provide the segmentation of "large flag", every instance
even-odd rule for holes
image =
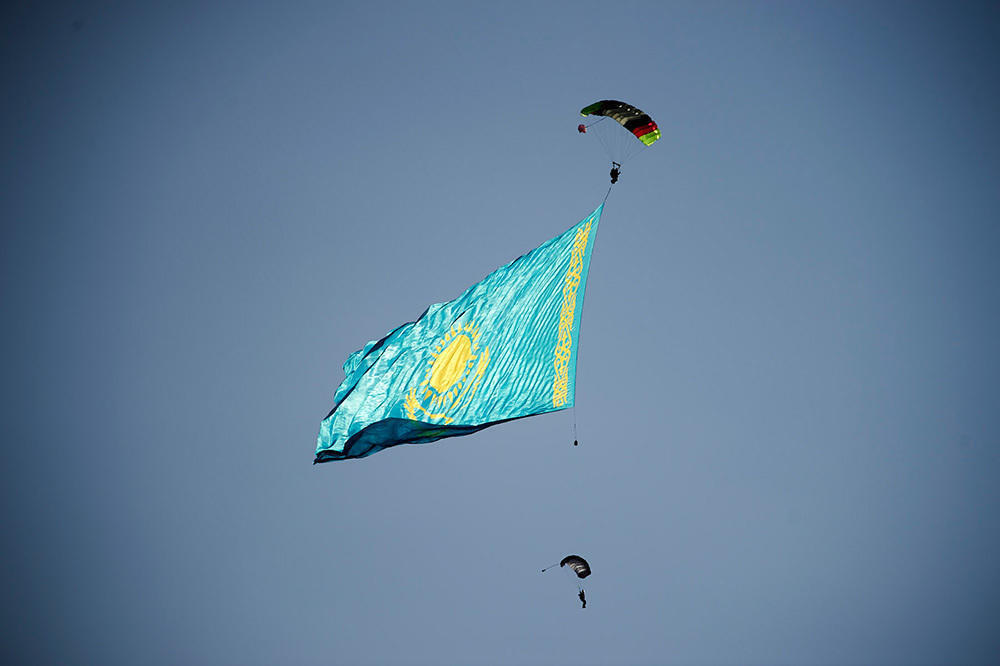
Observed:
[[[574,406],[577,344],[584,295],[593,244],[603,205],[564,233],[498,269],[453,301],[431,305],[417,321],[407,323],[351,355],[344,364],[345,379],[335,394],[335,406],[320,426],[315,463],[363,457],[398,444],[431,442],[446,437],[469,434],[504,421]]]

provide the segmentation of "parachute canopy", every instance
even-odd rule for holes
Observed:
[[[586,107],[581,110],[581,115],[585,116],[592,115],[609,117],[617,122],[630,132],[644,144],[648,147],[662,136],[657,125],[647,114],[635,107],[623,102],[615,100],[602,100]]]
[[[591,570],[587,561],[578,555],[569,555],[560,562],[560,567],[569,565],[580,579],[585,578],[591,574]]]

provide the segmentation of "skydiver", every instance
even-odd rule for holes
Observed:
[[[613,166],[610,172],[611,182],[613,185],[617,182],[620,172],[621,164],[616,162],[612,162]]]
[[[582,608],[586,609],[586,601],[585,594],[583,589],[582,588],[579,592],[579,597],[582,603]]]

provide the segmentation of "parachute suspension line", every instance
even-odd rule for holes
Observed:
[[[576,415],[576,405],[574,400],[573,413],[573,445],[578,446],[577,424]]]
[[[572,409],[573,419],[573,445],[578,446],[576,402],[576,392],[574,387],[574,401]],[[580,330],[582,331],[584,308],[585,301],[582,301],[580,307]],[[613,186],[613,182],[602,200],[601,206],[604,206]],[[577,338],[577,349],[579,349],[579,340],[580,334],[578,331]],[[595,235],[593,243],[596,243],[596,230]],[[578,364],[578,353],[577,358],[573,360]]]
[[[601,117],[594,121],[594,122],[583,125],[584,129],[589,129],[598,123],[608,119],[608,117],[606,116],[601,116]]]
[[[549,567],[544,568],[541,570],[543,573],[549,569],[559,565],[559,563],[554,563],[554,564],[547,566]]]

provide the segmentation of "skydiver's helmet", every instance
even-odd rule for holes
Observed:
[[[579,133],[586,133],[586,126],[583,124],[579,124],[577,128]]]

